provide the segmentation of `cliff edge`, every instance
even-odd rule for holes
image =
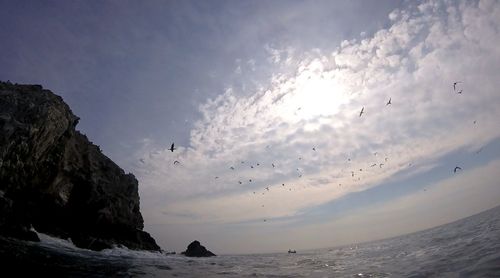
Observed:
[[[38,85],[14,85],[8,82],[0,82],[0,234],[7,236],[30,240],[38,240],[37,234],[31,231],[32,226],[39,232],[63,238],[70,238],[77,247],[100,250],[117,245],[123,245],[131,249],[138,249],[160,251],[159,247],[148,233],[143,231],[143,219],[139,209],[138,182],[132,174],[128,174],[102,153],[98,146],[91,143],[86,136],[75,130],[79,118],[75,116],[62,98]]]

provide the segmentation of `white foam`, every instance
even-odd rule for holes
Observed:
[[[71,239],[63,239],[55,237],[43,233],[37,232],[34,228],[30,228],[39,236],[40,240],[39,244],[42,246],[60,251],[64,251],[72,253],[77,253],[83,256],[99,256],[99,255],[111,258],[124,258],[124,257],[136,259],[165,259],[167,256],[158,251],[131,250],[126,247],[122,245],[116,246],[110,249],[105,249],[101,251],[96,251],[87,249],[83,249],[75,246]]]
[[[127,248],[127,247],[120,245],[121,246],[116,246],[110,249],[105,249],[99,252],[101,253],[101,254],[112,257],[128,257],[132,258],[151,259],[163,259],[167,256],[157,251],[134,250],[132,250]]]
[[[52,247],[61,247],[63,248],[76,250],[81,249],[75,246],[71,240],[72,239],[68,239],[68,240],[55,237],[43,233],[37,232],[32,226],[31,230],[35,232],[38,236],[40,239],[40,243],[45,246]]]

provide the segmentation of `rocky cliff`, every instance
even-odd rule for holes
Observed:
[[[117,245],[123,245],[131,249],[161,250],[152,237],[143,231],[143,219],[139,210],[138,182],[132,174],[128,174],[102,153],[98,146],[91,143],[86,136],[75,130],[79,118],[74,115],[62,98],[38,85],[16,85],[0,82],[0,234],[24,239],[37,240],[37,235],[29,230],[33,226],[37,231],[64,238],[70,238],[77,247],[99,250]]]

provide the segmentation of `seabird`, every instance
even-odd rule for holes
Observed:
[[[215,175],[215,179],[218,179],[220,177],[216,176]]]
[[[384,164],[381,163],[379,166],[381,169]]]
[[[313,147],[312,150],[315,151],[316,151],[315,147]]]
[[[229,168],[232,170],[236,169],[232,166]]]
[[[269,191],[269,187],[264,188],[268,191]]]
[[[282,186],[284,187],[285,185],[283,182]]]
[[[361,117],[364,112],[364,107],[363,107],[359,114],[359,117]]]
[[[388,102],[387,101],[386,106],[392,104],[391,102],[392,98],[390,98]]]
[[[353,178],[354,176],[354,171],[351,171],[352,175]]]
[[[240,181],[237,182],[240,184],[242,184],[242,182]]]
[[[473,124],[476,124],[476,120],[475,121],[474,119]]]
[[[252,165],[249,167],[254,168],[254,166]]]
[[[371,167],[373,167],[377,165],[376,163],[375,163],[370,166]]]
[[[252,179],[249,179],[249,182],[252,182]]]
[[[462,94],[462,90],[461,90],[456,93],[461,94]]]
[[[172,143],[170,149],[168,149],[172,152],[177,148],[174,148],[174,143]]]
[[[458,82],[454,82],[453,84],[454,92],[456,89],[456,85],[459,83],[463,83],[460,81],[456,81]]]
[[[140,162],[145,163],[144,159],[142,158],[138,160],[140,160]]]
[[[458,172],[456,171],[458,170],[462,170],[462,168],[458,166],[457,165],[454,169],[454,173]]]
[[[179,164],[180,162],[176,160],[172,163],[175,165],[175,164]]]
[[[275,164],[273,163],[272,162],[272,167],[275,168]]]

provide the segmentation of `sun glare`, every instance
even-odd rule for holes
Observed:
[[[344,86],[338,82],[330,72],[325,72],[321,66],[315,68],[302,71],[299,75],[295,77],[293,89],[290,95],[283,104],[286,108],[285,118],[292,121],[309,120],[319,117],[326,117],[337,113],[342,104],[346,104],[349,100],[348,96],[345,92]]]

